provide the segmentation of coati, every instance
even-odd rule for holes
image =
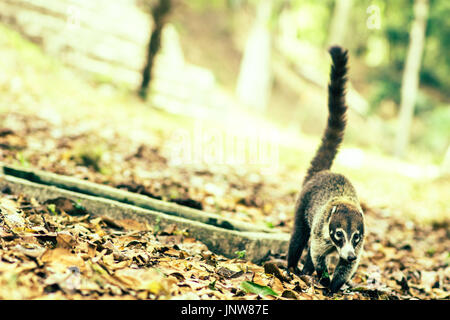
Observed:
[[[335,46],[328,49],[332,59],[332,64],[328,89],[328,103],[329,115],[326,129],[323,135],[321,143],[312,161],[304,179],[302,189],[296,204],[294,225],[289,245],[287,259],[288,272],[311,275],[315,270],[322,283],[328,287],[331,293],[337,292],[345,282],[351,278],[357,267],[363,250],[364,232],[364,216],[355,189],[347,178],[340,174],[329,172],[330,168],[342,141],[346,122],[345,86],[347,78],[347,71],[348,53],[340,47]],[[339,255],[339,260],[337,264],[331,282],[325,258],[331,253],[336,251]],[[305,263],[301,273],[297,266],[303,250],[310,239],[310,244]]]

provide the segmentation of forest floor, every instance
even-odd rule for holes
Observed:
[[[107,217],[98,217],[68,200],[42,203],[21,194],[13,194],[8,190],[2,190],[0,230],[1,259],[0,264],[0,296],[7,299],[42,298],[96,299],[101,298],[151,298],[254,299],[258,296],[273,299],[327,299],[326,290],[313,278],[307,276],[288,280],[284,278],[282,265],[276,260],[265,266],[259,266],[244,260],[237,251],[235,259],[228,259],[211,252],[186,230],[179,230],[174,226],[163,230],[131,220],[113,220]],[[293,221],[291,211],[282,212],[281,202],[288,211],[295,200],[294,194],[278,195],[271,191],[282,186],[249,169],[243,174],[229,168],[220,173],[208,169],[171,167],[156,145],[143,144],[131,152],[117,153],[117,146],[127,147],[132,142],[117,136],[113,139],[99,139],[96,131],[76,136],[64,133],[68,128],[68,124],[57,127],[44,119],[14,111],[2,115],[2,120],[10,126],[1,128],[2,161],[78,177],[201,209],[215,208],[216,213],[258,224],[265,220],[266,225],[288,232]],[[450,238],[448,224],[440,223],[420,225],[410,220],[389,215],[389,210],[365,207],[368,231],[364,255],[351,287],[335,295],[332,299],[448,299],[450,295]],[[75,147],[79,143],[85,145],[88,136],[103,144],[105,148],[101,155]],[[99,163],[107,159],[110,166],[120,171],[103,173]],[[55,138],[52,133],[55,129],[63,133]],[[273,209],[275,200],[278,204],[278,215]]]
[[[362,260],[350,286],[330,298],[314,277],[295,277],[291,280],[284,278],[282,264],[275,260],[263,266],[245,261],[245,253],[236,252],[236,259],[229,259],[212,253],[187,230],[178,230],[175,226],[162,230],[156,225],[148,225],[129,220],[113,220],[107,217],[99,217],[69,201],[40,203],[27,195],[11,194],[10,190],[1,190],[0,241],[0,298],[7,299],[41,298],[46,299],[170,299],[257,299],[450,299],[450,245],[448,200],[444,196],[450,188],[449,180],[424,181],[392,174],[390,163],[371,172],[361,168],[351,178],[362,193],[368,232]],[[107,85],[94,85],[85,82],[50,59],[42,57],[37,49],[12,37],[0,38],[0,68],[4,71],[0,76],[0,161],[75,177],[120,188],[253,223],[289,232],[293,222],[293,207],[304,169],[315,149],[314,143],[307,142],[302,151],[280,148],[280,162],[275,173],[264,173],[258,165],[206,165],[202,163],[174,164],[171,146],[175,132],[181,129],[195,133],[196,121],[154,110],[136,98],[116,91]],[[391,196],[384,202],[374,199],[383,191]],[[431,214],[424,219],[424,214],[416,215],[414,210]],[[337,165],[346,174],[353,170]]]

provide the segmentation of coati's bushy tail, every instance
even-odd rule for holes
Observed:
[[[330,82],[328,86],[328,105],[329,113],[327,126],[322,139],[321,144],[312,160],[303,183],[304,184],[317,173],[323,170],[329,170],[337,153],[339,145],[342,141],[346,122],[346,113],[347,107],[345,101],[345,89],[347,70],[347,64],[348,58],[347,51],[338,46],[334,46],[329,49],[332,60],[332,65],[330,75]]]

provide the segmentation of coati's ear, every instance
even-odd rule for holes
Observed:
[[[333,206],[331,210],[331,215],[332,215],[336,212],[336,208],[338,207],[334,206]]]

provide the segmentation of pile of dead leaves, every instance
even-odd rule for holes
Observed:
[[[450,230],[447,225],[421,225],[409,220],[399,220],[380,210],[365,208],[366,218],[366,224],[369,230],[365,241],[363,258],[358,271],[353,281],[361,284],[358,289],[358,283],[356,289],[378,297],[385,292],[399,299],[450,299]]]
[[[228,259],[211,253],[205,246],[174,226],[163,230],[132,220],[113,220],[107,217],[97,217],[89,213],[82,207],[69,199],[59,198],[41,204],[33,199],[28,200],[21,196],[2,194],[0,202],[0,299],[7,299],[101,299],[217,299],[294,298],[301,297],[309,299],[318,298],[314,285],[309,286],[301,280],[295,283],[284,282],[277,267],[268,270],[241,259]]]
[[[183,230],[159,230],[158,226],[149,226],[133,221],[113,221],[106,217],[96,217],[94,212],[87,212],[75,203],[60,199],[41,204],[17,195],[3,195],[0,219],[0,297],[19,298],[63,297],[68,298],[178,298],[224,299],[265,297],[276,298],[323,299],[326,291],[310,277],[287,279],[277,276],[278,272],[237,259],[228,259],[215,255]],[[137,144],[125,137],[101,131],[98,127],[81,129],[79,123],[66,121],[56,125],[36,116],[11,112],[3,116],[2,122],[8,125],[0,131],[0,160],[110,185],[156,198],[175,202],[248,222],[270,226],[289,233],[293,217],[292,212],[296,194],[290,190],[299,189],[295,179],[284,179],[290,172],[281,172],[279,177],[263,176],[257,172],[224,167],[217,168],[173,167],[163,155],[162,146]],[[395,218],[386,211],[365,208],[368,232],[363,258],[353,280],[354,286],[335,296],[340,299],[450,299],[450,234],[448,225],[421,225],[409,220]]]
[[[114,220],[106,216],[99,217],[88,212],[77,203],[65,198],[59,198],[40,203],[35,200],[9,194],[5,189],[0,201],[0,299],[7,299],[309,299],[396,299],[420,297],[449,298],[448,277],[441,266],[435,266],[438,272],[409,270],[411,266],[394,267],[395,261],[390,260],[391,271],[385,280],[386,271],[372,270],[376,265],[367,262],[383,259],[389,254],[402,261],[401,253],[386,248],[377,255],[371,248],[369,257],[364,260],[354,280],[354,288],[346,287],[344,291],[331,297],[327,295],[327,289],[320,285],[315,277],[305,276],[288,278],[275,261],[259,266],[238,258],[230,259],[214,254],[205,246],[190,236],[186,230],[178,230],[174,225],[161,231],[158,225],[152,226],[133,220]],[[429,287],[421,282],[431,281]]]

